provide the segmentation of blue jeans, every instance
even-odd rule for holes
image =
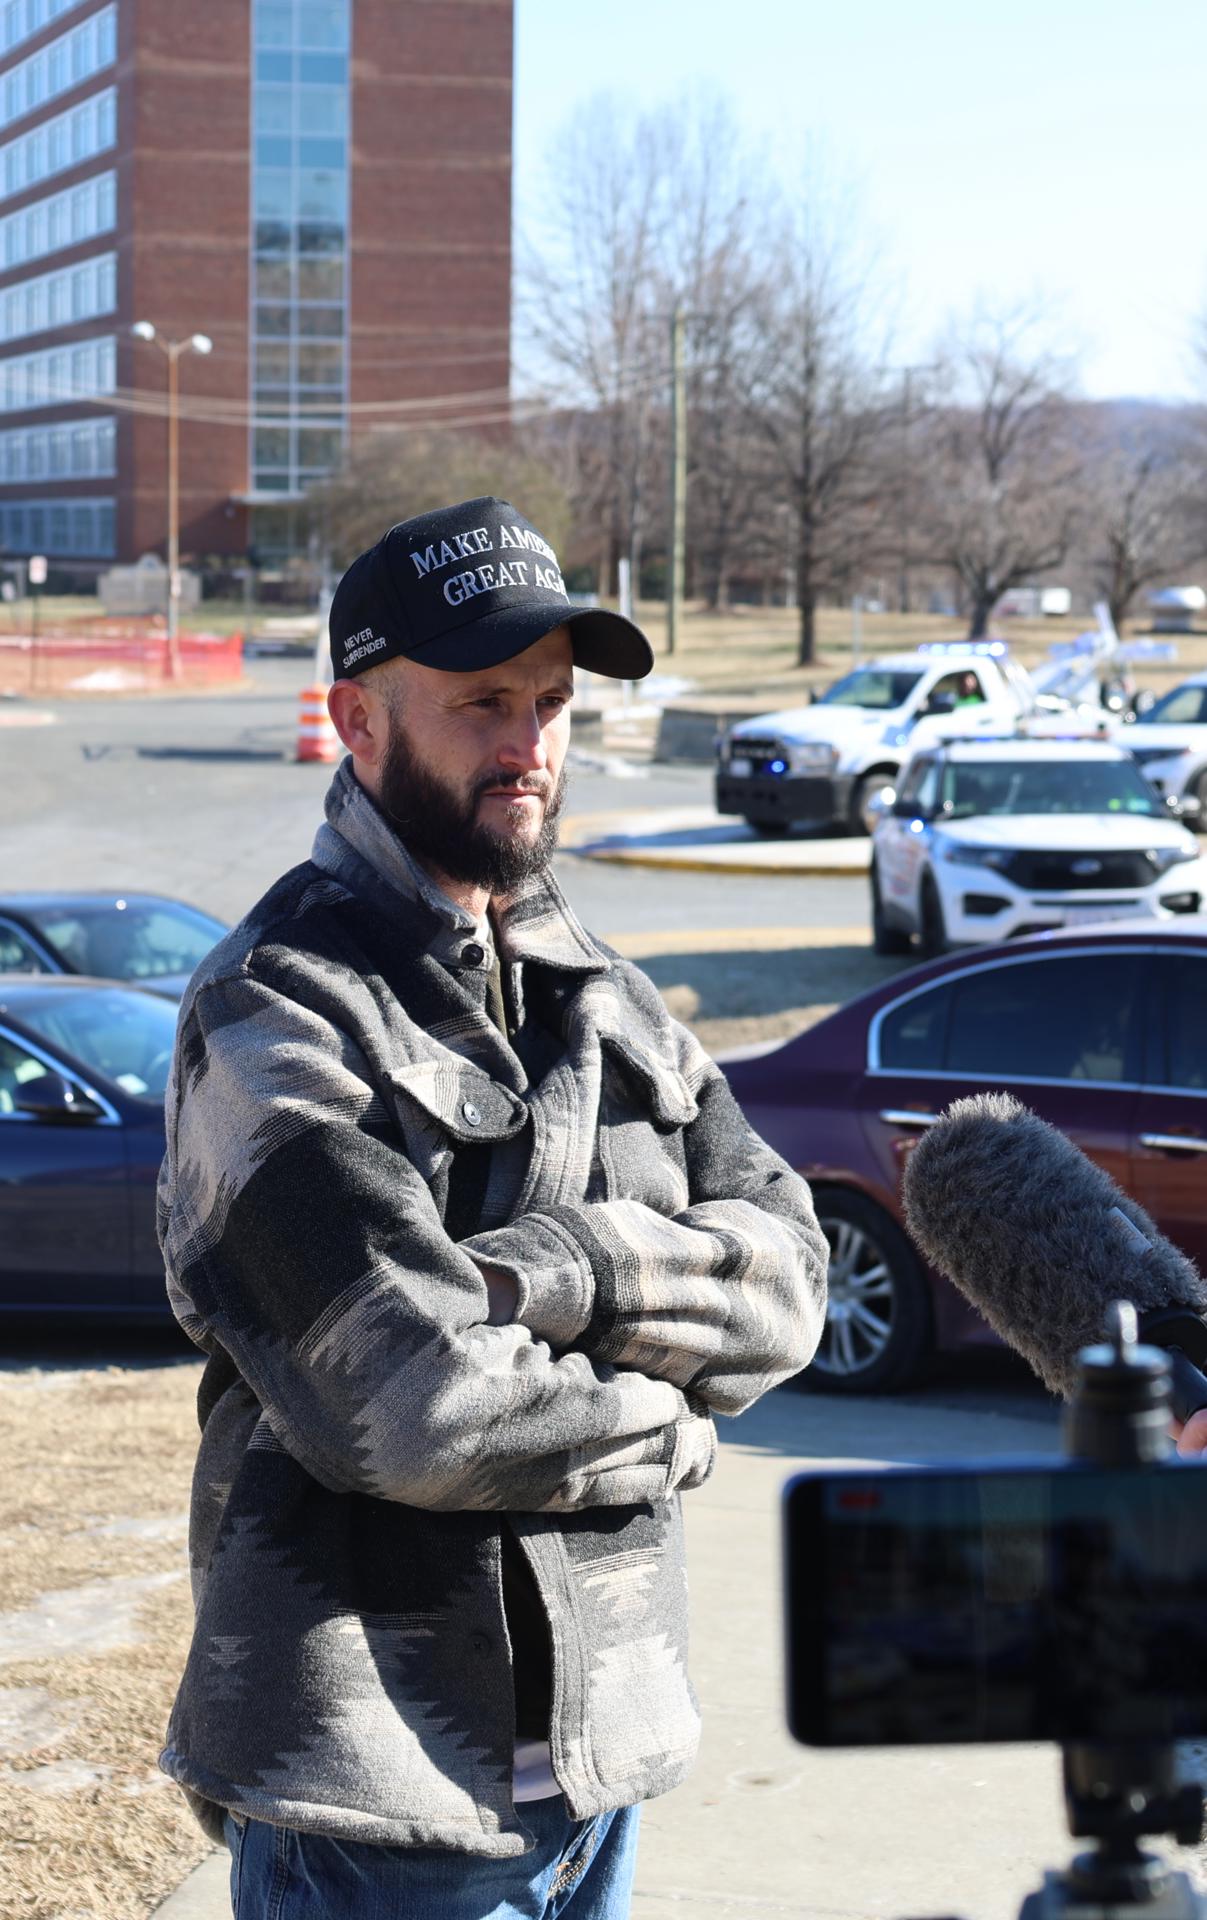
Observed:
[[[231,1891],[234,1920],[554,1920],[565,1913],[572,1920],[627,1920],[634,1874],[639,1808],[624,1808],[582,1821],[571,1821],[561,1796],[524,1804],[519,1817],[536,1836],[536,1847],[524,1855],[498,1860],[446,1850],[397,1848],[352,1842],[226,1817],[226,1836],[232,1852]]]

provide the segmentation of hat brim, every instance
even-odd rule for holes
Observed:
[[[499,609],[408,652],[404,657],[443,671],[470,672],[495,666],[521,653],[554,630],[564,626],[570,631],[574,662],[579,668],[610,678],[637,680],[646,677],[654,666],[654,654],[648,638],[632,621],[608,610],[595,608],[565,609],[552,618],[550,610],[523,606]]]

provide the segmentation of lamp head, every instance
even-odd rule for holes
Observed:
[[[189,344],[193,351],[201,355],[209,355],[213,349],[213,343],[210,337],[202,333],[196,333],[190,337]]]
[[[129,330],[132,336],[148,342],[154,341],[156,337],[156,330],[153,324],[147,321],[139,321],[132,324]]]

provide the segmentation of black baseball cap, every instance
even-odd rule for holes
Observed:
[[[495,665],[517,655],[560,625],[570,629],[575,665],[604,676],[638,680],[654,666],[651,644],[636,625],[617,613],[571,605],[553,548],[511,503],[492,497],[481,497],[401,521],[354,561],[336,587],[330,614],[330,645],[335,678],[351,677],[388,659],[403,657],[444,671],[469,672]]]

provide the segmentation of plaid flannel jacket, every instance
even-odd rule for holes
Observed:
[[[662,1793],[683,1779],[697,1749],[698,1715],[685,1665],[687,1608],[678,1491],[699,1485],[714,1464],[714,1412],[735,1413],[810,1359],[824,1320],[826,1249],[805,1185],[748,1127],[716,1066],[668,1015],[648,979],[582,930],[550,874],[531,881],[497,918],[496,936],[516,1005],[535,995],[561,1051],[535,1086],[485,1009],[490,935],[426,881],[344,763],[335,776],[311,860],[284,876],[200,967],[182,1006],[158,1201],[171,1305],[207,1356],[190,1530],[196,1628],[161,1762],[216,1835],[222,1810],[357,1840],[507,1856],[532,1844],[510,1796],[515,1705],[500,1577],[502,1529],[517,1536],[547,1618],[553,1665],[552,1763],[574,1818]],[[507,1270],[519,1291],[515,1323],[492,1326],[478,1260]]]

